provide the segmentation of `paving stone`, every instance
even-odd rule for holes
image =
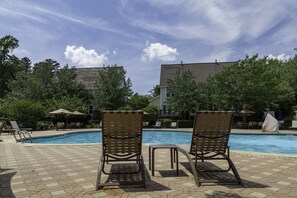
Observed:
[[[231,158],[239,171],[240,176],[244,181],[246,187],[215,184],[204,184],[200,187],[197,187],[185,156],[179,154],[180,170],[180,176],[176,176],[174,171],[171,170],[170,163],[169,152],[156,152],[157,167],[161,171],[156,171],[156,177],[151,176],[151,171],[148,170],[148,146],[143,144],[143,153],[146,171],[149,179],[147,189],[137,187],[133,188],[119,187],[106,187],[96,192],[95,187],[96,176],[98,171],[98,163],[101,151],[101,145],[33,145],[6,143],[1,142],[0,145],[0,167],[9,169],[0,173],[0,197],[6,197],[13,196],[22,198],[27,197],[113,197],[196,197],[295,197],[297,186],[297,158],[274,155],[266,155],[249,152],[250,153],[242,153],[231,151]],[[51,133],[63,133],[63,131],[54,131],[52,132],[34,132],[33,135],[45,135]],[[225,168],[227,163],[218,161],[213,163],[219,166]],[[104,181],[109,177],[105,175],[101,176]]]
[[[18,188],[14,190],[13,189],[13,193],[26,192],[28,190],[25,188]]]
[[[283,185],[287,185],[286,186],[291,184],[291,183],[280,181],[278,182],[276,183],[278,184]]]
[[[251,193],[250,196],[257,198],[263,198],[267,196],[267,195],[261,193],[255,192]]]
[[[65,191],[63,190],[59,190],[61,191],[54,191],[50,193],[54,196],[65,194]]]
[[[266,188],[272,191],[276,192],[280,190],[279,188],[271,187]]]
[[[102,196],[106,196],[108,195],[104,192],[100,192],[92,194],[95,198],[104,197]]]
[[[289,180],[292,180],[297,181],[297,178],[295,177],[288,177]]]
[[[58,186],[58,183],[49,183],[44,185],[46,185],[48,187]]]
[[[91,184],[87,185],[82,186],[83,189],[88,189],[95,188],[95,185]]]

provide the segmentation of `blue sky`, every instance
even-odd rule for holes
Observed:
[[[225,61],[235,61],[257,53],[262,57],[268,55],[274,58],[287,59],[295,55],[297,44],[297,5],[295,0],[270,0],[265,1],[251,0],[247,1],[241,0],[215,0],[211,1],[203,0],[94,0],[0,0],[0,37],[10,34],[18,39],[20,47],[12,52],[19,57],[29,57],[33,63],[39,62],[49,58],[58,61],[62,67],[66,64],[78,67],[90,67],[116,64],[124,67],[132,81],[134,91],[142,94],[146,93],[159,83],[161,64],[202,62]]]

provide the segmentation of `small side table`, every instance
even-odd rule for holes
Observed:
[[[179,175],[178,162],[178,153],[177,146],[173,144],[151,144],[153,145],[149,145],[149,170],[152,170],[152,176],[154,176],[154,172],[155,156],[155,150],[158,149],[170,149],[171,167],[173,170],[173,162],[177,163],[176,164],[176,167],[177,175]]]

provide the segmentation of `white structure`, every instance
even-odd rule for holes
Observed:
[[[279,132],[279,124],[278,120],[274,118],[271,114],[267,114],[267,115],[262,126],[262,132]]]

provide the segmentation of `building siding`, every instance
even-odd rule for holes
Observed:
[[[168,114],[168,108],[166,102],[168,98],[167,96],[168,88],[168,80],[174,78],[174,74],[179,70],[188,70],[192,72],[197,82],[205,82],[210,75],[213,75],[220,72],[224,67],[227,67],[237,62],[214,62],[210,63],[202,63],[172,64],[163,64],[161,65],[160,86],[160,104],[159,108],[160,108],[161,115]],[[163,109],[165,105],[166,109]]]

